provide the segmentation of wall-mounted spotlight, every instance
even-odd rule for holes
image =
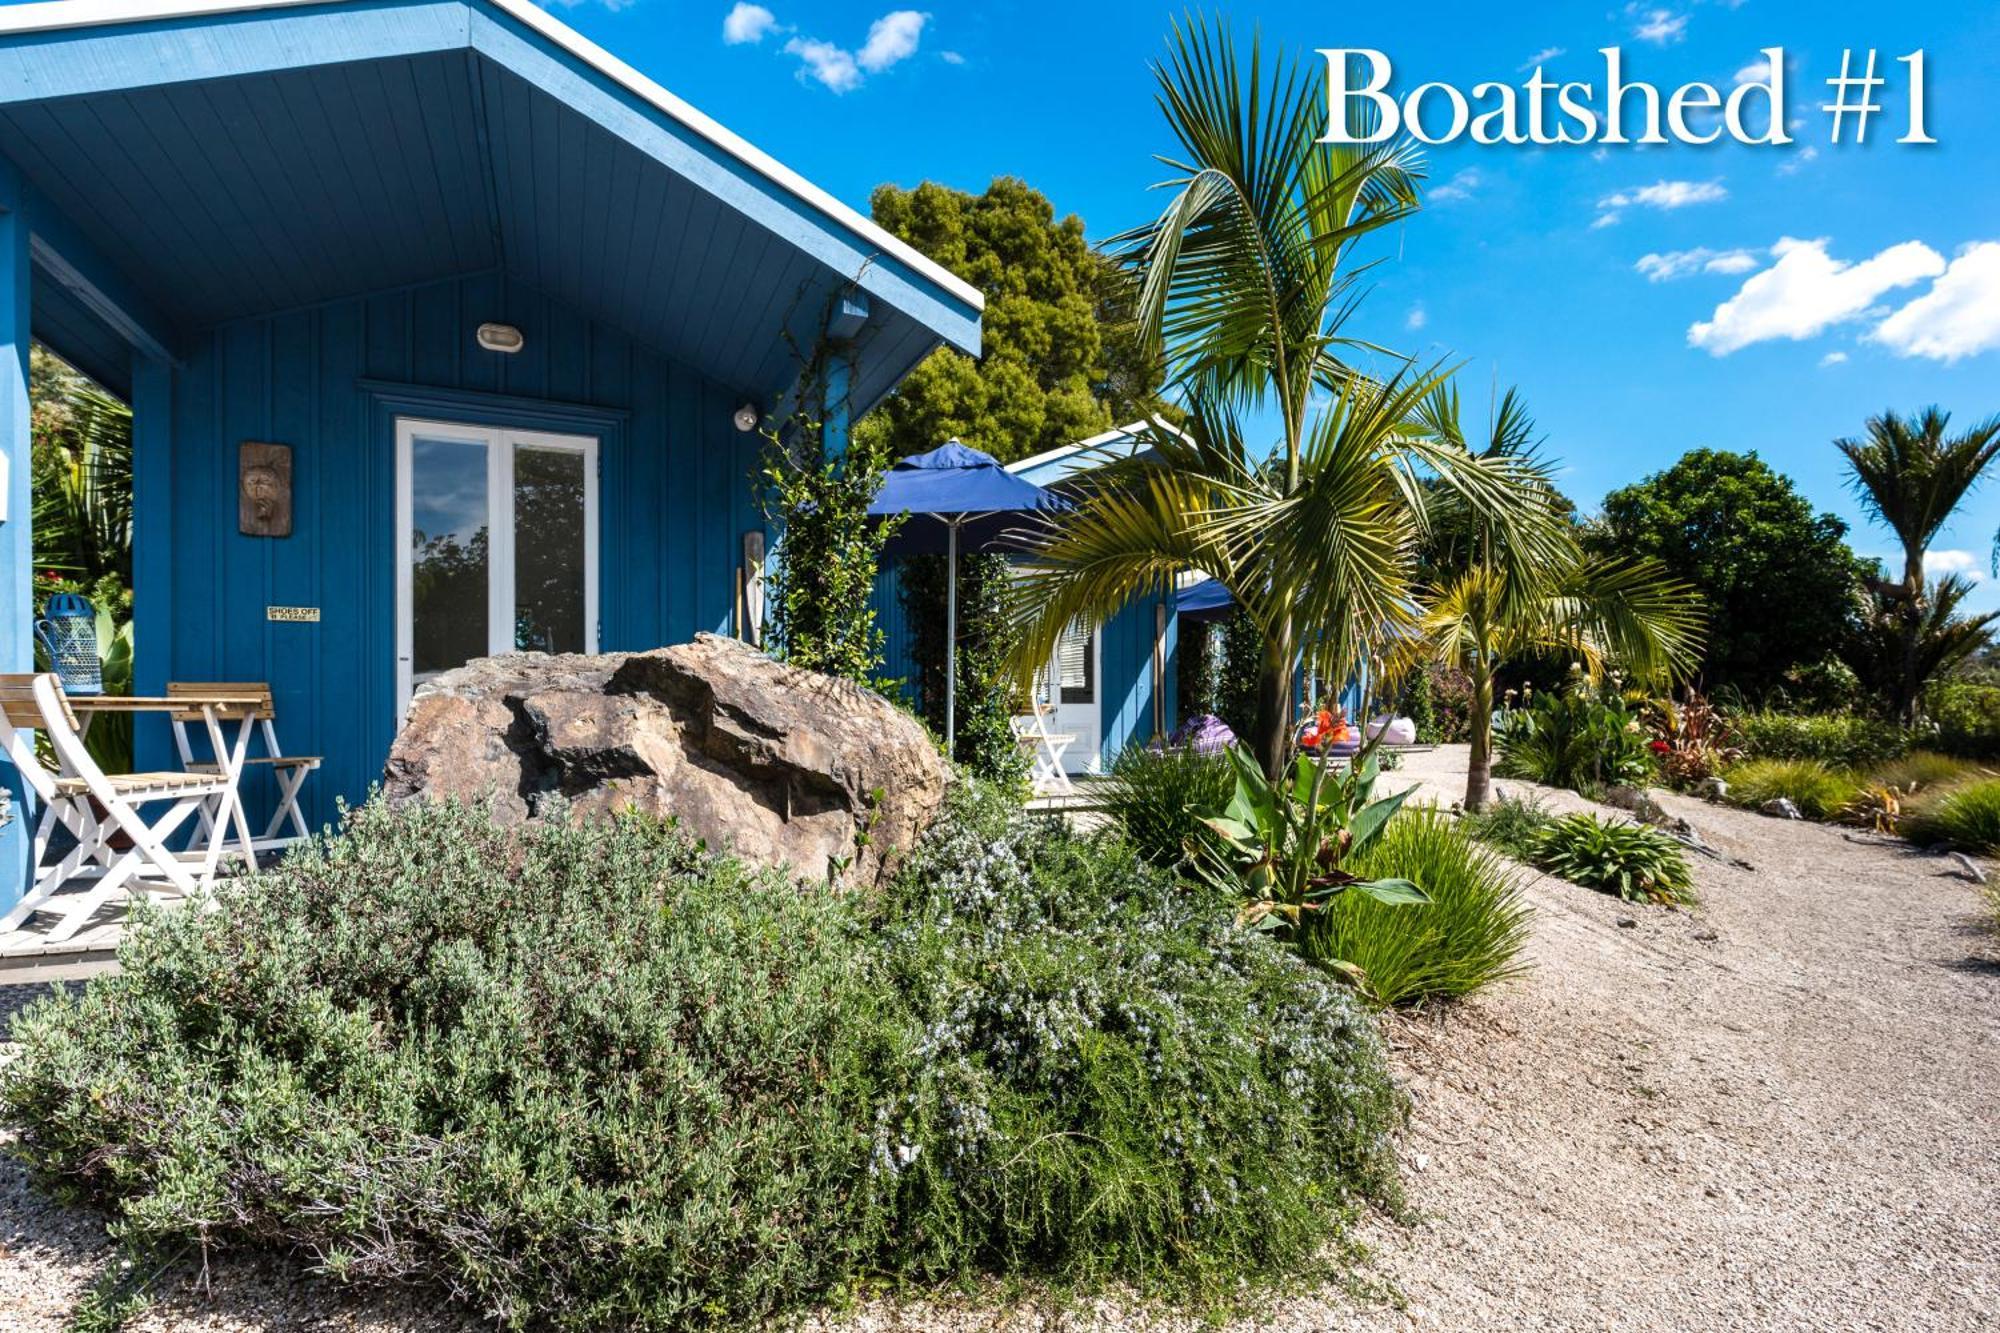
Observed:
[[[737,408],[732,417],[733,423],[738,431],[748,433],[758,426],[761,415],[755,404],[746,403]]]
[[[503,323],[489,322],[479,326],[476,335],[477,344],[486,350],[508,354],[520,353],[525,344],[524,336],[518,327]]]

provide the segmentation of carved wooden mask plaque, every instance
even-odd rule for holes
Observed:
[[[292,534],[293,520],[292,447],[281,444],[245,442],[239,446],[239,530],[244,535],[268,537],[288,537]]]

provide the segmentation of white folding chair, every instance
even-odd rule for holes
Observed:
[[[256,698],[261,701],[253,714],[266,754],[247,758],[244,763],[270,768],[277,783],[278,801],[263,833],[252,841],[258,850],[287,846],[311,836],[298,799],[305,777],[322,765],[320,756],[284,756],[276,735],[273,693],[267,682],[168,682],[165,689],[169,698],[198,697]],[[193,706],[172,716],[177,748],[183,767],[191,772],[218,772],[221,766],[214,760],[196,760],[188,727],[207,720],[201,708]],[[204,809],[199,816],[204,835],[211,830],[213,812]],[[281,837],[280,830],[289,818],[295,832]]]
[[[40,909],[59,910],[59,919],[46,938],[51,942],[67,941],[104,904],[136,881],[157,877],[186,895],[212,884],[223,841],[219,831],[197,841],[198,872],[167,847],[167,840],[188,818],[230,792],[229,779],[223,774],[162,772],[106,775],[87,751],[73,712],[56,676],[40,673],[32,678],[32,693],[42,727],[56,755],[60,772],[50,782],[53,800],[70,805],[71,813],[52,817],[79,835],[77,851],[98,873],[94,887],[56,902],[56,894],[73,875],[59,877],[52,871],[37,878],[35,889],[0,920],[0,929],[12,929]],[[143,805],[171,802],[166,813],[149,822],[141,812]],[[131,846],[122,852],[113,844],[122,834]]]
[[[1030,699],[1030,714],[1016,717],[1013,722],[1017,741],[1029,750],[1031,766],[1030,782],[1036,791],[1070,794],[1074,789],[1063,763],[1064,754],[1077,738],[1075,734],[1050,732],[1046,719],[1051,707],[1037,699]]]
[[[58,790],[56,775],[42,763],[31,738],[43,726],[33,691],[34,674],[0,674],[0,723],[4,723],[6,755],[20,773],[40,809],[31,845],[30,882],[26,896],[0,919],[0,929],[10,929],[28,917],[48,896],[95,864],[93,852],[97,844],[97,822],[90,804]],[[56,865],[43,865],[55,829],[66,829],[74,841],[71,849]]]

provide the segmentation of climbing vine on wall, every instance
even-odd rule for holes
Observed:
[[[793,344],[801,369],[796,392],[762,429],[764,445],[758,468],[758,491],[765,514],[780,531],[770,592],[765,644],[781,660],[867,685],[876,685],[884,638],[870,601],[881,549],[901,521],[872,521],[865,512],[892,460],[888,440],[880,433],[850,431],[845,376],[837,342],[823,336],[803,353]]]

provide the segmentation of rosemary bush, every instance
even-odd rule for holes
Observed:
[[[985,1270],[1042,1272],[1078,1284],[1116,1276],[1149,1287],[1205,1289],[1298,1268],[1336,1236],[1351,1204],[1393,1192],[1387,1132],[1398,1110],[1373,1024],[1349,988],[1264,934],[1236,926],[1233,906],[1141,862],[1122,841],[1076,835],[985,794],[965,797],[887,897],[884,926],[892,969],[916,1008],[923,1083],[888,1112],[887,1159],[902,1164],[895,1269],[940,1279]]]
[[[637,819],[509,831],[453,804],[363,808],[340,837],[300,848],[277,869],[222,888],[215,911],[142,912],[120,946],[121,972],[39,1005],[14,1025],[23,1050],[0,1074],[0,1108],[41,1185],[107,1206],[135,1252],[263,1245],[340,1279],[447,1290],[508,1326],[669,1329],[741,1325],[819,1300],[869,1274],[939,1281],[992,1271],[1218,1295],[1311,1260],[1357,1200],[1393,1191],[1387,1134],[1397,1106],[1373,1026],[1346,990],[1114,842],[1039,828],[992,796],[964,794],[878,901],[825,893],[706,852],[675,828]]]

